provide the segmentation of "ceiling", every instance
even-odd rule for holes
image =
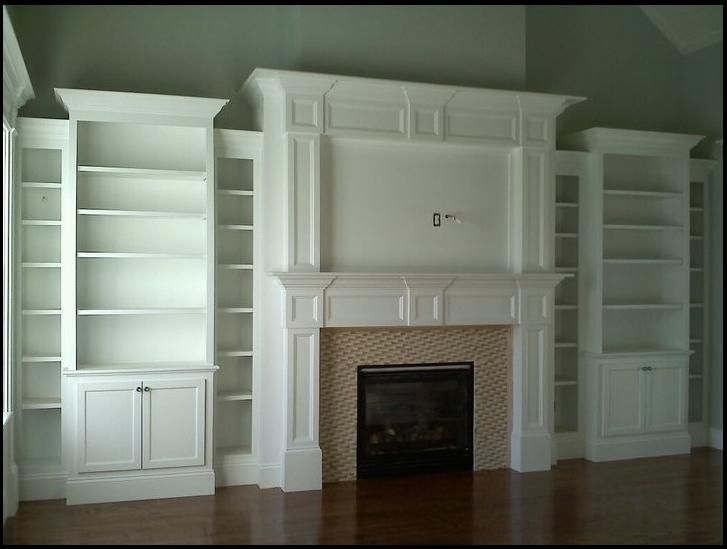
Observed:
[[[639,7],[678,50],[682,55],[686,55],[708,46],[722,42],[723,38],[723,5],[644,5]]]

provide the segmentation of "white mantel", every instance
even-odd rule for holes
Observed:
[[[262,280],[262,387],[260,486],[292,490],[321,489],[321,452],[318,439],[318,372],[320,328],[340,326],[413,326],[513,325],[513,407],[510,466],[520,471],[547,470],[552,464],[553,336],[554,288],[564,276],[555,272],[555,119],[563,110],[584,98],[526,92],[472,88],[256,68],[240,90],[252,108],[264,141],[262,200],[263,271],[272,274]],[[432,228],[432,212],[457,213],[464,223]]]

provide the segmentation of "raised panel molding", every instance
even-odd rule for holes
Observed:
[[[287,141],[288,183],[287,219],[288,225],[288,265],[291,270],[308,271],[317,271],[320,267],[320,147],[320,139],[319,135],[301,134],[288,134]]]
[[[288,360],[287,393],[288,397],[287,438],[288,448],[305,448],[318,444],[318,342],[319,334],[318,330],[290,330],[288,336],[289,340],[288,345],[289,353]]]
[[[567,107],[585,99],[580,97],[475,88],[454,87],[430,84],[256,68],[239,91],[255,106],[262,104],[262,96],[280,94],[285,96],[285,132],[322,133],[335,136],[461,143],[501,147],[523,145],[555,148],[555,117]]]
[[[283,325],[288,328],[303,328],[369,326],[477,325],[516,324],[549,325],[553,319],[553,288],[563,279],[573,275],[565,274],[440,275],[416,274],[406,275],[286,272],[273,274],[285,289],[286,295]]]

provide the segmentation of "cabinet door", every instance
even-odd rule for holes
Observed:
[[[650,370],[646,372],[646,395],[645,399],[646,409],[646,420],[645,429],[650,432],[671,431],[682,430],[686,428],[686,407],[688,368],[686,363],[675,362],[673,363],[649,364]]]
[[[144,383],[143,424],[143,469],[204,465],[205,431],[205,379],[181,379],[168,381],[152,381]]]
[[[602,364],[601,369],[601,399],[602,437],[642,433],[644,428],[643,379],[642,364]]]
[[[82,383],[78,384],[78,415],[77,466],[78,472],[120,471],[141,469],[141,381],[112,381],[112,382]]]

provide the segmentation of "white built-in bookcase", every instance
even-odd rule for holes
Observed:
[[[196,99],[80,90],[57,90],[58,97],[70,111],[71,190],[64,199],[64,211],[74,215],[63,241],[63,264],[68,266],[63,285],[64,318],[76,318],[64,326],[64,341],[68,341],[69,352],[64,355],[64,369],[134,368],[163,367],[167,365],[195,367],[214,364],[214,172],[212,114],[197,117],[178,115]],[[199,99],[199,110],[218,110],[225,102]]]
[[[257,324],[259,297],[258,269],[261,253],[259,222],[259,196],[262,137],[261,132],[215,130],[217,224],[216,277],[216,363],[220,368],[217,374],[217,390],[215,446],[215,459],[218,485],[242,484],[256,481],[255,473],[258,407],[259,401],[257,388],[259,375],[256,356],[258,333]]]
[[[20,402],[16,433],[18,442],[16,460],[19,466],[21,498],[32,492],[35,485],[46,478],[64,476],[61,447],[61,249],[62,230],[61,201],[67,187],[65,172],[68,160],[67,139],[68,125],[67,121],[17,118],[18,128],[16,185],[19,190],[19,258],[15,290],[20,296],[18,340],[16,344],[15,371],[16,389]]]
[[[716,164],[714,160],[692,159],[690,165],[689,207],[690,227],[689,256],[690,284],[690,327],[689,344],[691,353],[689,360],[689,423],[694,445],[707,445],[708,392],[710,352],[710,317],[709,274],[710,270],[709,255],[710,246],[709,237],[709,177]]]
[[[581,428],[580,421],[583,389],[578,377],[579,316],[578,289],[580,281],[578,256],[579,228],[580,188],[584,183],[589,153],[559,150],[556,154],[555,245],[555,271],[571,275],[560,283],[555,290],[554,426],[559,459],[582,456]]]

